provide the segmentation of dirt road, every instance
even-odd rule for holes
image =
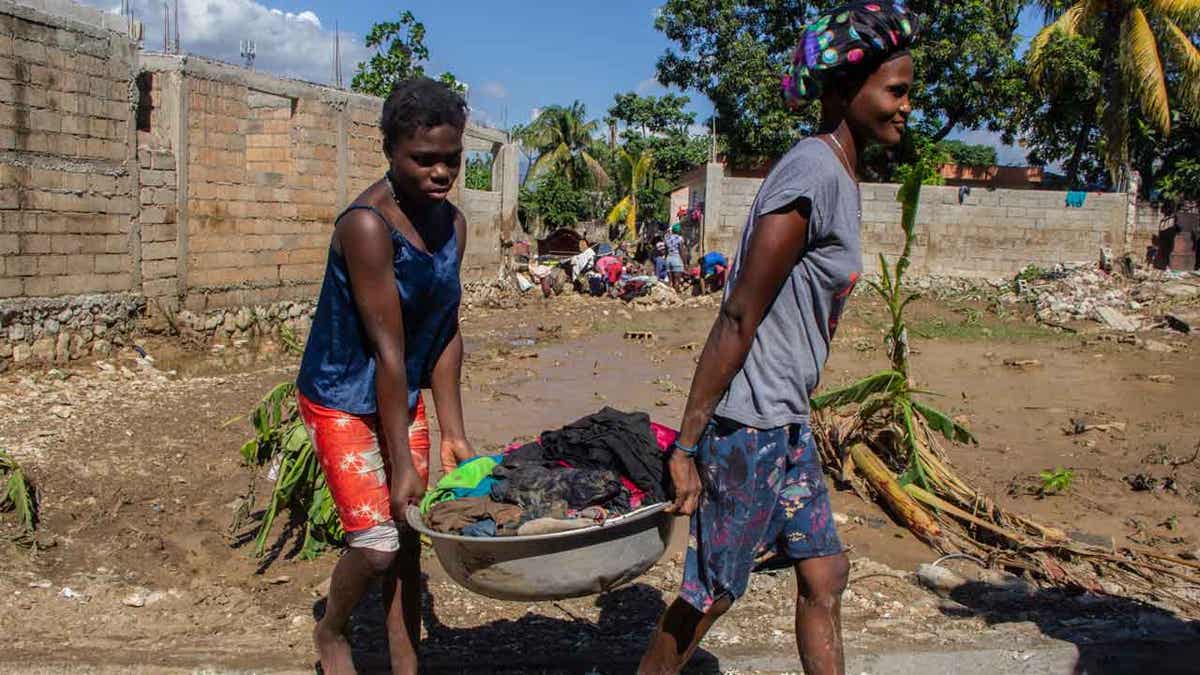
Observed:
[[[0,585],[0,672],[224,670],[285,671],[307,668],[311,655],[309,632],[333,555],[314,562],[295,561],[290,538],[266,561],[254,560],[243,533],[229,533],[229,523],[249,480],[236,452],[248,431],[243,415],[271,385],[293,378],[297,360],[266,345],[211,354],[186,353],[166,342],[149,342],[153,366],[129,354],[64,370],[24,371],[0,375],[0,443],[24,463],[42,491],[41,549],[33,553],[2,540]],[[1191,554],[1200,547],[1200,462],[1170,466],[1193,455],[1200,432],[1200,355],[1195,338],[1156,334],[1173,352],[1155,352],[1095,335],[1052,332],[1019,317],[997,318],[973,303],[921,301],[912,312],[915,374],[923,387],[942,395],[939,405],[962,417],[982,441],[978,447],[950,448],[955,468],[1006,506],[1070,530]],[[1194,625],[1167,612],[1125,601],[1048,593],[1013,599],[969,588],[952,598],[940,598],[914,585],[910,572],[933,554],[875,508],[849,493],[837,493],[834,502],[856,565],[844,619],[854,672],[905,672],[905,662],[931,673],[979,660],[1024,670],[973,668],[982,672],[1063,672],[1062,664],[1080,657],[1104,664],[1086,672],[1126,672],[1115,667],[1159,656],[1145,640],[1171,640],[1181,664],[1194,664]],[[649,411],[654,418],[673,425],[680,416],[695,359],[716,305],[639,312],[613,301],[571,297],[526,302],[516,310],[475,309],[465,317],[467,426],[480,452],[570,421],[607,405]],[[554,603],[503,603],[472,595],[449,582],[429,557],[425,648],[431,669],[448,671],[623,672],[631,668],[657,614],[679,580],[678,556],[670,555],[637,583],[601,597]],[[698,671],[797,671],[789,613],[795,585],[789,573],[755,575],[750,593],[711,634],[694,666]],[[842,322],[825,384],[844,382],[884,366],[881,310],[863,295]],[[361,607],[352,636],[365,667],[377,665],[384,648],[375,601]],[[1071,487],[1059,496],[1038,497],[1039,472],[1060,467],[1074,471]],[[1073,420],[1122,425],[1068,435]],[[627,329],[654,333],[649,341],[624,340]],[[1134,491],[1138,475],[1164,490]],[[0,535],[13,534],[11,518],[0,517]],[[1016,368],[1005,361],[1038,362]]]

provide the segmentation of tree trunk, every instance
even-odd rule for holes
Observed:
[[[1102,95],[1107,104],[1103,129],[1107,140],[1106,161],[1114,187],[1119,181],[1120,173],[1128,164],[1128,133],[1129,117],[1128,93],[1120,71],[1122,55],[1131,46],[1121,43],[1121,28],[1129,10],[1126,0],[1105,0],[1104,42],[1109,48],[1102,50],[1103,70]]]
[[[862,443],[858,443],[850,448],[850,455],[856,468],[876,492],[892,514],[912,532],[924,540],[928,541],[938,538],[941,533],[940,526],[917,501],[904,490],[891,472],[871,449]]]
[[[1088,138],[1094,125],[1095,111],[1096,106],[1092,105],[1089,109],[1093,111],[1092,114],[1088,115],[1081,124],[1076,140],[1072,155],[1067,166],[1067,185],[1072,188],[1077,187],[1077,183],[1080,163],[1087,144]]]

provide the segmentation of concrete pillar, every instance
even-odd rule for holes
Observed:
[[[349,104],[348,100],[342,100],[336,114],[336,200],[338,213],[347,206],[348,199],[349,167],[349,137],[350,115]]]
[[[714,250],[717,246],[716,240],[719,236],[723,197],[723,183],[725,175],[725,168],[723,164],[710,162],[706,165],[704,199],[704,210],[701,225],[700,247],[702,251]]]
[[[186,60],[178,70],[171,74],[171,87],[174,91],[173,99],[176,107],[172,143],[176,161],[177,195],[177,211],[176,215],[177,231],[177,296],[181,299],[186,298],[188,287],[187,277],[189,254],[189,218],[188,209],[190,152],[189,151],[189,83],[186,73]]]
[[[512,235],[518,225],[519,167],[519,160],[520,154],[516,145],[511,143],[500,145],[494,159],[493,172],[493,190],[501,192],[501,228],[502,240],[510,244]]]

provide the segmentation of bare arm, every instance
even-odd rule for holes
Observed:
[[[375,380],[379,429],[386,443],[393,470],[391,483],[393,518],[403,522],[403,513],[396,510],[419,498],[424,489],[412,463],[408,440],[409,412],[402,310],[395,279],[392,259],[394,247],[388,227],[381,219],[369,211],[355,210],[342,217],[337,226],[337,237],[348,269],[354,300],[376,363]]]
[[[441,436],[441,458],[443,471],[453,470],[457,463],[474,455],[474,451],[466,437],[461,394],[461,376],[464,348],[462,337],[458,329],[458,313],[453,317],[455,334],[438,358],[431,375],[431,385]],[[459,261],[460,269],[466,246],[466,223],[462,212],[457,212],[454,223],[459,247]]]
[[[807,203],[798,201],[781,210],[761,216],[757,221],[743,260],[739,264],[739,275],[731,294],[722,305],[700,357],[687,400],[678,441],[682,446],[695,447],[711,418],[717,404],[742,366],[750,350],[758,327],[785,280],[805,250],[808,230]],[[676,486],[676,501],[671,510],[686,514],[694,510],[699,496],[699,485],[693,461],[677,451],[671,458],[671,473]]]

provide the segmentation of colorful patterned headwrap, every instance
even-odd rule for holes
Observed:
[[[916,19],[901,1],[885,1],[853,2],[822,14],[805,28],[792,59],[792,66],[781,81],[785,97],[791,107],[820,97],[829,73],[852,68],[868,68],[873,67],[906,50],[915,42],[918,28]]]

